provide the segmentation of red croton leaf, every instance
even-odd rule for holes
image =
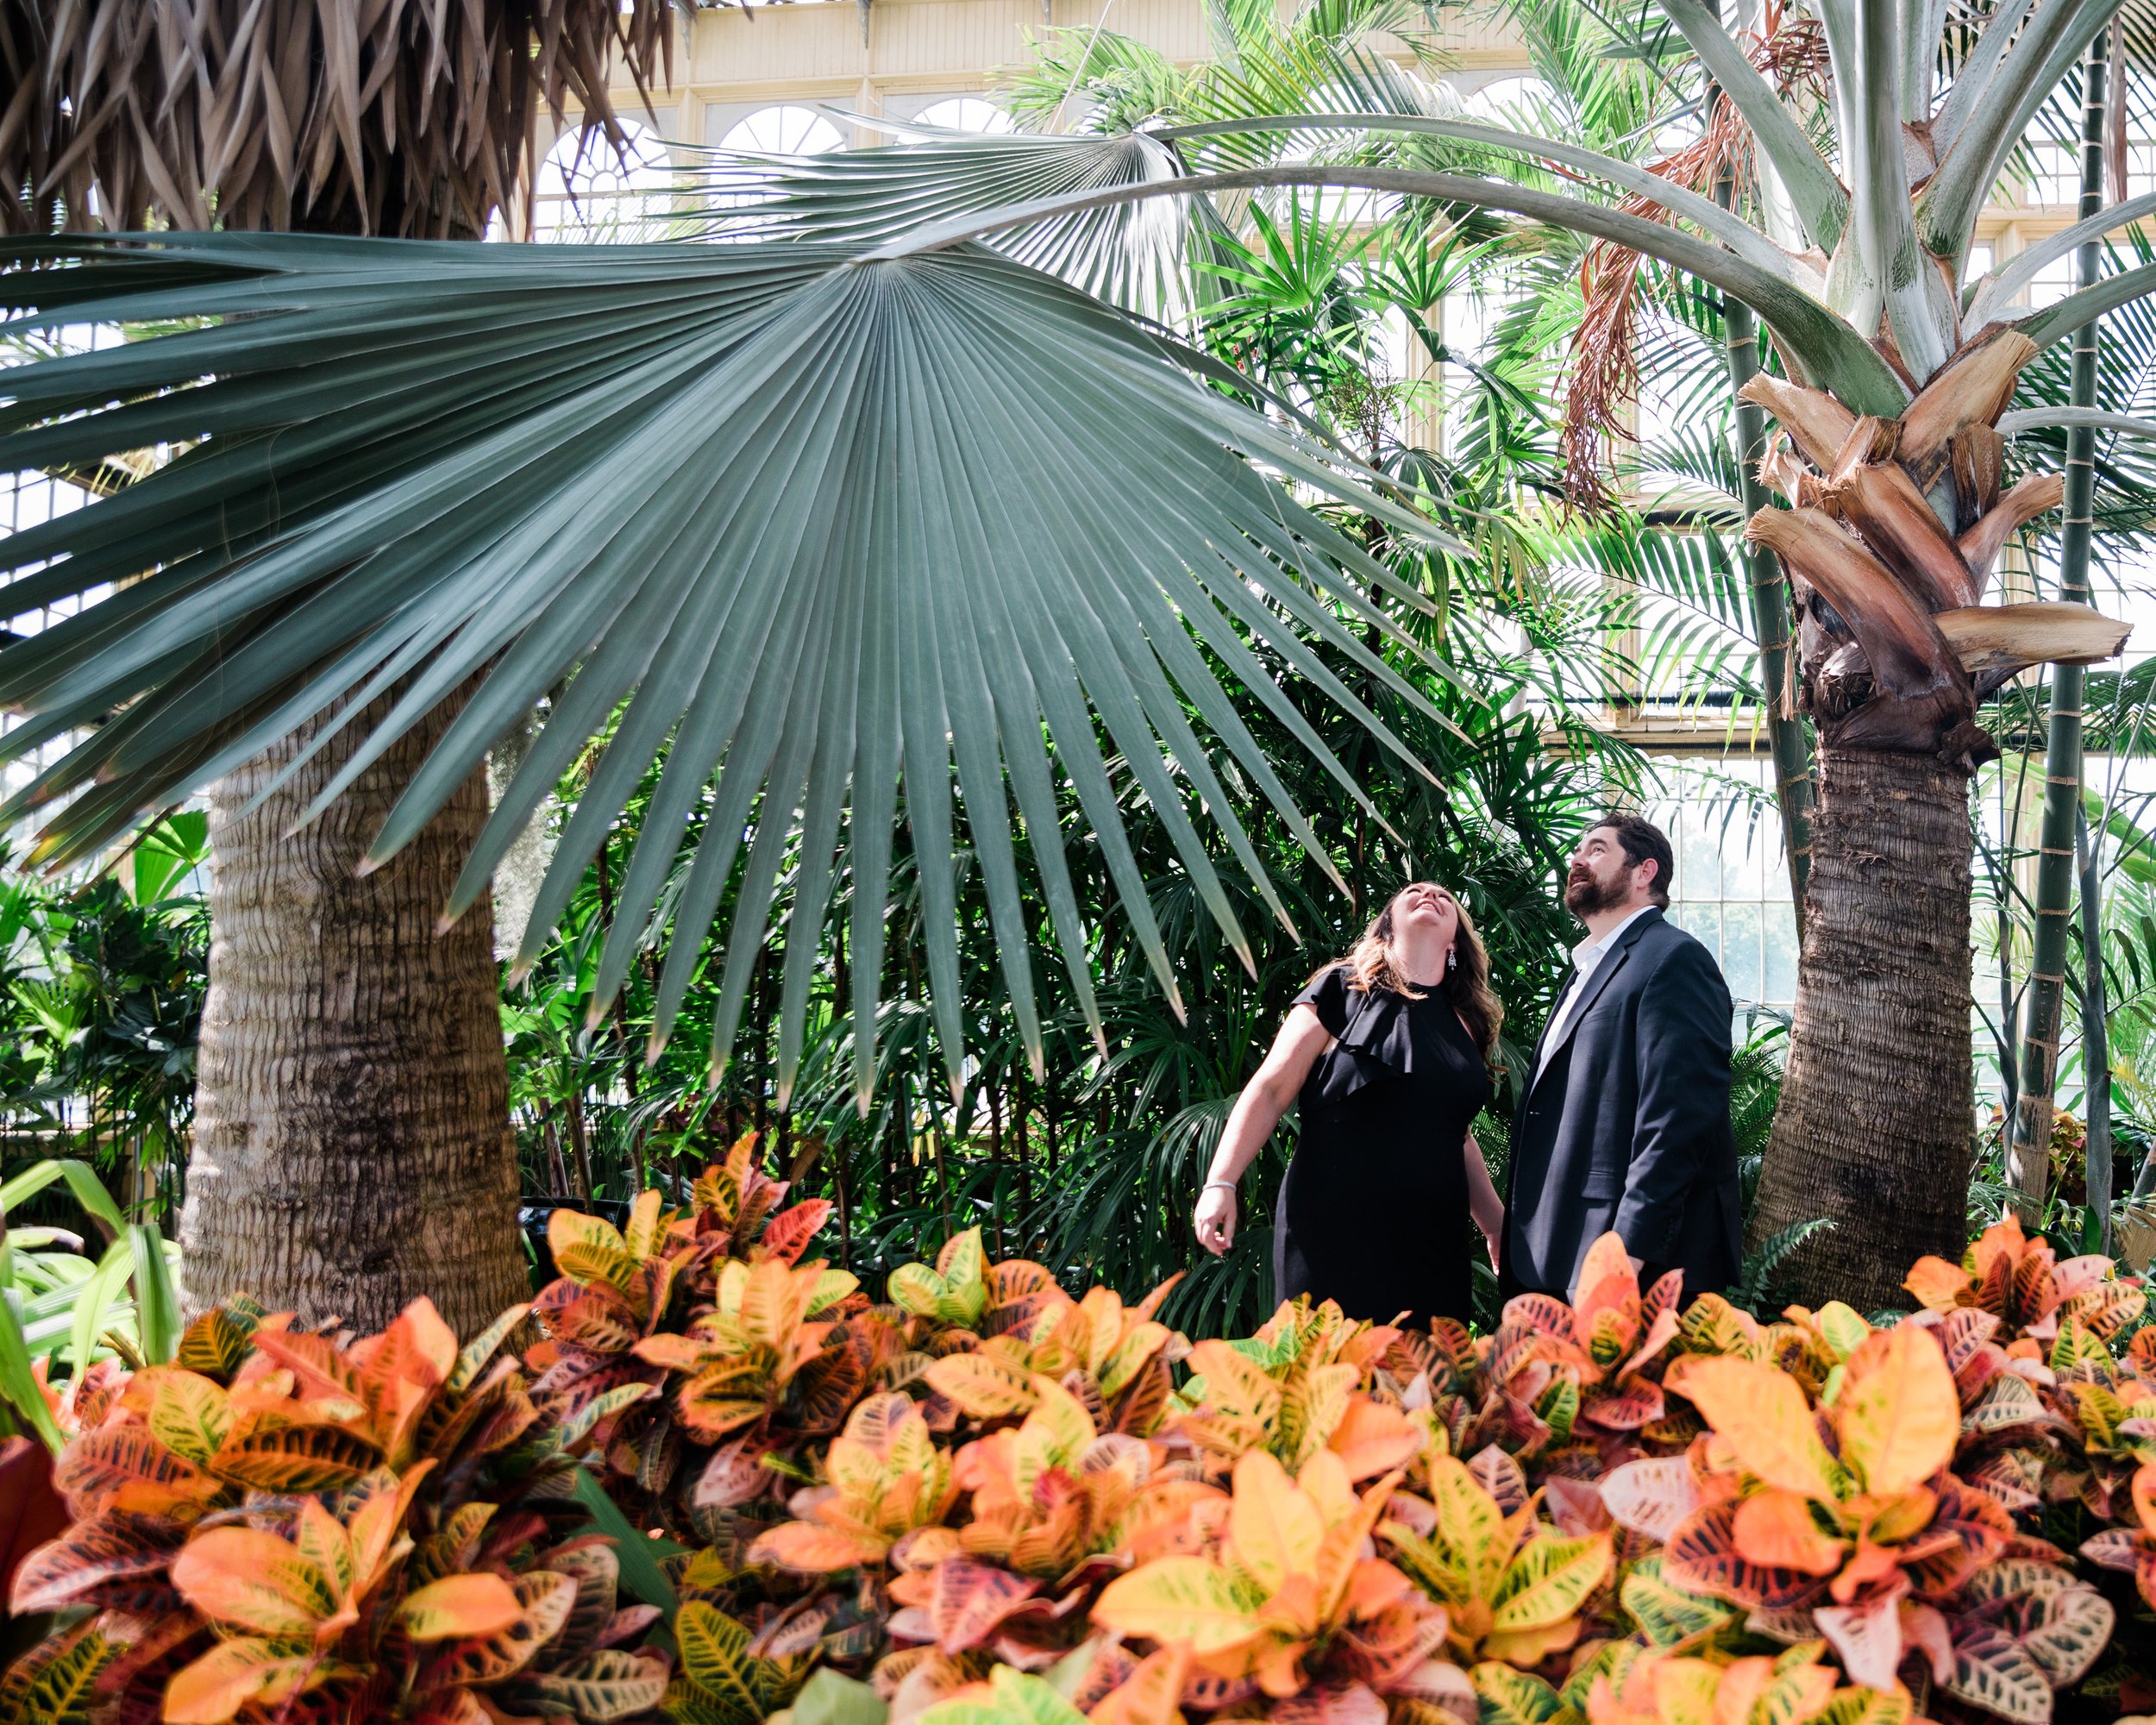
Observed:
[[[166,1518],[114,1510],[74,1524],[59,1538],[29,1553],[16,1573],[9,1609],[17,1615],[53,1610],[73,1605],[97,1604],[142,1611],[172,1597],[166,1578],[169,1567],[187,1534],[186,1526]]]
[[[1092,1725],[1180,1725],[1179,1708],[1191,1660],[1187,1644],[1176,1643],[1150,1653],[1132,1672],[1087,1711]]]
[[[938,1647],[945,1654],[955,1654],[980,1646],[1037,1590],[1038,1584],[963,1557],[953,1557],[938,1565],[934,1572],[934,1587],[928,1609]]]
[[[1386,1725],[1388,1712],[1382,1699],[1363,1684],[1313,1685],[1288,1698],[1273,1703],[1269,1716],[1274,1725]]]
[[[1687,1590],[1711,1594],[1756,1609],[1772,1609],[1807,1603],[1823,1592],[1825,1584],[1817,1577],[1795,1569],[1766,1567],[1748,1562],[1738,1550],[1734,1532],[1738,1503],[1726,1500],[1696,1510],[1676,1531],[1669,1543],[1664,1573],[1671,1583]]]
[[[790,1264],[797,1264],[815,1233],[822,1227],[837,1207],[830,1200],[817,1199],[799,1203],[771,1217],[750,1253],[751,1258],[776,1258]]]

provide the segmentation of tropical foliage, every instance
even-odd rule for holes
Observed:
[[[92,1165],[122,1201],[168,1220],[179,1210],[179,1178],[193,1108],[195,1051],[206,982],[208,929],[197,870],[207,854],[206,819],[200,812],[180,812],[147,832],[116,865],[94,877],[49,882],[13,867],[14,858],[0,853],[0,1179],[56,1150]],[[33,1210],[16,1220],[48,1220]]]
[[[505,1340],[525,1314],[519,1307],[462,1349],[423,1300],[381,1334],[354,1342],[292,1329],[242,1309],[216,1308],[189,1327],[168,1364],[98,1373],[53,1407],[73,1434],[54,1477],[75,1521],[62,1538],[32,1552],[15,1578],[15,1610],[60,1613],[69,1625],[9,1672],[0,1704],[10,1719],[70,1719],[106,1714],[211,1725],[275,1718],[473,1720],[535,1711],[611,1720],[649,1710],[667,1688],[667,1661],[630,1647],[660,1615],[655,1606],[617,1604],[621,1561],[607,1541],[580,1532],[590,1518],[574,1497],[575,1454],[617,1396],[566,1421],[544,1419]]]
[[[1035,1264],[990,1258],[975,1231],[891,1276],[881,1304],[810,1252],[829,1206],[791,1205],[745,1146],[702,1176],[686,1208],[647,1193],[626,1229],[558,1217],[559,1283],[461,1349],[423,1301],[380,1335],[353,1341],[234,1308],[197,1320],[166,1365],[104,1364],[52,1413],[70,1434],[56,1475],[74,1522],[28,1558],[14,1586],[17,1611],[54,1613],[50,1636],[0,1681],[0,1720],[489,1720],[534,1716],[838,1725],[1166,1725],[1207,1718],[1432,1725],[1968,1722],[2115,1716],[2156,1703],[2156,1464],[2136,1409],[2156,1404],[2143,1290],[2103,1259],[2058,1260],[2009,1223],[1910,1277],[1923,1309],[1881,1328],[1839,1303],[1765,1322],[1667,1281],[1643,1293],[1614,1235],[1598,1245],[1581,1302],[1514,1301],[1497,1335],[1370,1325],[1297,1302],[1244,1340],[1192,1343],[1100,1288],[1074,1298]],[[511,1344],[528,1313],[542,1334],[519,1358]]]

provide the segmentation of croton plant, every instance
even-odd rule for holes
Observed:
[[[1911,1271],[1909,1314],[1792,1308],[1771,1322],[1666,1276],[1644,1290],[1614,1234],[1593,1249],[1576,1301],[1515,1299],[1492,1335],[1351,1321],[1332,1305],[1288,1302],[1252,1338],[1189,1341],[1163,1319],[1168,1285],[1131,1304],[1105,1288],[1074,1295],[1038,1264],[988,1261],[977,1230],[890,1276],[881,1303],[812,1251],[830,1207],[790,1204],[746,1138],[671,1206],[647,1192],[624,1228],[564,1211],[550,1225],[560,1279],[463,1346],[423,1300],[379,1335],[357,1339],[234,1308],[197,1320],[169,1365],[98,1368],[52,1398],[70,1527],[22,1565],[11,1605],[50,1631],[0,1682],[0,1722],[331,1722],[675,1720],[695,1725],[1880,1725],[2115,1718],[2156,1709],[2156,1348],[2139,1283],[2002,1223],[1953,1264],[1927,1258]]]

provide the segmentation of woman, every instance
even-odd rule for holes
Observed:
[[[1505,1214],[1470,1125],[1491,1096],[1489,1066],[1504,1009],[1489,988],[1488,956],[1457,900],[1442,887],[1416,882],[1396,894],[1346,958],[1319,971],[1294,1003],[1264,1063],[1235,1103],[1194,1214],[1199,1243],[1218,1256],[1233,1243],[1238,1181],[1292,1101],[1300,1101],[1300,1135],[1276,1205],[1274,1263],[1276,1298],[1333,1299],[1353,1318],[1388,1322],[1404,1312],[1416,1327],[1437,1315],[1467,1320],[1472,1295],[1470,1259],[1457,1246],[1460,1213],[1470,1210],[1496,1262]]]

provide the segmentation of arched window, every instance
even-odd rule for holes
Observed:
[[[661,237],[673,202],[674,166],[663,143],[650,129],[626,117],[617,122],[624,139],[620,148],[601,128],[566,132],[550,149],[536,177],[533,226],[534,239],[582,242],[605,241],[636,242]]]
[[[789,104],[761,109],[740,120],[724,133],[718,147],[722,152],[737,152],[746,155],[806,156],[845,149],[847,140],[833,122],[810,107]],[[718,211],[747,211],[768,200],[774,170],[754,161],[728,163],[708,179],[710,207]],[[716,237],[724,242],[755,238],[761,223],[750,216],[729,216]]]
[[[722,150],[798,155],[818,154],[844,147],[845,140],[837,126],[811,108],[789,104],[763,109],[747,116],[727,131],[719,143]]]
[[[992,103],[978,97],[959,97],[937,102],[916,116],[919,123],[973,133],[997,135],[1011,132],[1013,124],[1009,115]]]

